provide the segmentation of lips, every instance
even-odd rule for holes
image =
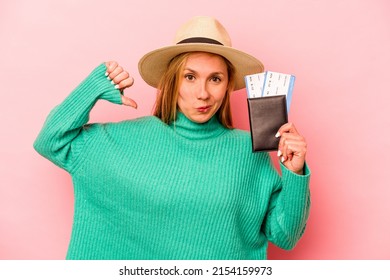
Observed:
[[[211,107],[213,106],[209,105],[206,105],[208,106],[203,106],[195,108],[199,111],[197,112],[199,112],[203,113],[208,112]]]

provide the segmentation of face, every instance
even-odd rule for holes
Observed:
[[[217,55],[206,53],[192,53],[187,60],[180,81],[178,104],[179,109],[186,117],[194,122],[201,123],[207,122],[219,109],[226,94],[229,80],[227,66],[223,58]]]

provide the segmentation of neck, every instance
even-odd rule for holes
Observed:
[[[192,121],[183,114],[182,112],[178,112],[176,120],[171,123],[170,126],[177,134],[186,138],[194,140],[201,140],[213,138],[218,136],[227,131],[227,129],[219,122],[218,118],[214,115],[211,119],[204,123],[197,123]]]

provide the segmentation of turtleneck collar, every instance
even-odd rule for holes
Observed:
[[[176,121],[172,122],[169,126],[173,129],[175,133],[179,134],[179,135],[192,140],[201,140],[213,138],[218,136],[227,131],[227,129],[220,123],[218,119],[215,115],[208,121],[204,123],[197,123],[192,121],[185,116],[182,112],[178,112]]]

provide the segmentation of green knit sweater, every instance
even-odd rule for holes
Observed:
[[[67,255],[68,259],[267,259],[268,240],[286,250],[294,247],[304,231],[310,207],[309,181],[310,173],[306,166],[304,176],[296,175],[281,165],[282,176],[275,170],[267,153],[252,153],[249,133],[241,130],[224,128],[215,117],[203,124],[193,123],[182,114],[171,125],[167,125],[157,118],[149,116],[117,123],[97,124],[87,124],[90,112],[97,100],[104,99],[121,105],[120,93],[105,77],[106,65],[102,64],[91,73],[64,101],[51,112],[34,144],[35,149],[42,155],[70,173],[74,184],[75,209],[72,233]]]

